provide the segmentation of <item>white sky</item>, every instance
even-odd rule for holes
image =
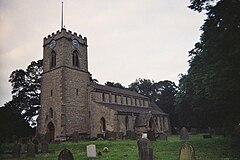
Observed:
[[[64,24],[67,29],[87,37],[88,41],[88,58],[89,70],[93,77],[103,84],[107,81],[118,82],[126,86],[133,82],[139,78],[147,78],[155,81],[168,80],[178,83],[178,75],[181,73],[186,73],[188,66],[188,51],[192,49],[195,43],[199,41],[200,33],[199,28],[203,23],[204,15],[195,12],[187,8],[190,0],[64,0]],[[11,99],[11,84],[8,82],[9,76],[14,69],[26,69],[32,60],[38,60],[42,58],[42,50],[43,38],[52,33],[60,29],[61,4],[61,0],[0,0],[0,106]]]

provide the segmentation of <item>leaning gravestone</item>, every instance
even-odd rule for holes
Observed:
[[[163,132],[162,132],[160,133],[159,134],[159,140],[162,141],[167,141],[167,134]]]
[[[184,127],[180,130],[180,140],[188,140],[189,138],[188,130]]]
[[[58,160],[74,160],[72,153],[69,151],[71,150],[69,150],[65,148],[66,149],[63,149],[60,153],[58,157]]]
[[[20,158],[21,150],[21,146],[18,142],[14,144],[13,150],[12,155],[13,153],[13,158]]]
[[[35,147],[33,143],[31,142],[29,142],[27,146],[27,157],[35,157]]]
[[[87,157],[90,158],[96,158],[96,146],[93,144],[89,145],[87,147]]]
[[[78,142],[79,138],[79,135],[77,131],[74,131],[72,135],[72,142]]]
[[[185,143],[181,146],[179,156],[179,160],[196,160],[195,156],[195,152],[194,149],[192,145],[188,143]]]
[[[48,143],[47,141],[43,141],[41,144],[41,148],[42,146],[41,151],[43,153],[48,153],[49,152]]]
[[[150,145],[150,140],[146,138],[140,138],[137,143],[138,143],[138,150],[139,160],[153,160],[153,150]]]

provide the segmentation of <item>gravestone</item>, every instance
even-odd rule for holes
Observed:
[[[167,134],[163,132],[162,132],[160,133],[159,134],[159,140],[162,141],[167,141]]]
[[[207,133],[203,134],[203,136],[204,139],[208,138],[212,138],[212,135],[210,133]]]
[[[78,142],[79,138],[79,135],[77,131],[74,131],[72,135],[72,142]]]
[[[128,139],[136,139],[136,136],[134,131],[128,130],[127,129],[125,138]]]
[[[137,143],[138,143],[138,150],[139,160],[153,160],[153,150],[150,145],[150,140],[146,138],[140,138]]]
[[[31,142],[29,142],[27,146],[27,157],[35,157],[35,147],[33,143]]]
[[[42,142],[41,145],[41,152],[44,153],[48,153],[49,152],[48,143],[46,140]]]
[[[12,153],[14,158],[20,158],[21,150],[21,146],[18,142],[14,144],[13,151]]]
[[[96,146],[93,144],[89,145],[87,147],[87,157],[90,158],[96,158]]]
[[[192,145],[188,143],[185,143],[181,146],[179,156],[179,160],[196,160],[195,156],[195,152],[194,149]]]
[[[188,140],[189,138],[188,130],[184,127],[180,130],[180,140]]]
[[[105,138],[109,140],[116,140],[116,132],[107,131],[105,135]]]
[[[97,134],[97,138],[100,139],[104,139],[104,134]]]
[[[124,136],[124,133],[122,132],[118,132],[117,134],[117,138],[122,140]]]
[[[151,141],[156,141],[156,139],[154,131],[148,131],[147,133],[148,137],[147,138]]]
[[[38,146],[39,142],[38,139],[34,138],[33,141],[34,146],[35,150],[35,153],[38,153]]]
[[[74,160],[72,153],[69,151],[71,150],[69,150],[65,148],[66,149],[63,149],[60,153],[58,157],[58,160]]]

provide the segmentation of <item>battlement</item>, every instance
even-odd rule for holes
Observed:
[[[76,39],[78,40],[80,44],[88,46],[87,45],[87,39],[86,37],[82,37],[82,35],[78,35],[76,32],[72,33],[72,31],[68,30],[68,31],[64,28],[62,28],[60,32],[59,29],[56,33],[52,32],[54,33],[50,34],[46,37],[44,37],[44,42],[43,46],[44,46],[50,43],[50,41],[54,39],[57,40],[64,37],[64,38],[71,39]]]

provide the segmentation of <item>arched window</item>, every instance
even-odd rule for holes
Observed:
[[[53,118],[53,109],[51,107],[49,110],[50,118]]]
[[[126,132],[128,129],[128,124],[129,120],[127,115],[125,118],[125,126]]]
[[[79,67],[79,63],[78,52],[75,50],[72,55],[72,62],[73,66],[75,66]]]
[[[56,53],[57,52],[53,51],[51,53],[51,66],[50,64],[51,68],[56,66]]]
[[[106,130],[106,122],[105,118],[102,117],[100,120],[100,128],[101,132],[105,132]]]

